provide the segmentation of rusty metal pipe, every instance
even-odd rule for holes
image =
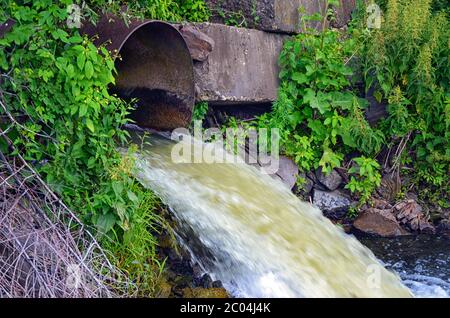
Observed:
[[[127,26],[122,19],[111,15],[104,15],[95,26],[90,24],[83,27],[82,32],[92,37],[98,35],[94,42],[97,46],[105,45],[108,50],[113,51],[117,50],[120,56],[115,62],[117,71],[116,82],[115,86],[110,91],[127,100],[137,98],[138,100],[135,111],[130,116],[139,126],[159,130],[172,130],[179,127],[186,127],[190,124],[195,100],[195,91],[193,63],[189,49],[183,37],[177,29],[169,23],[150,20],[132,21]]]

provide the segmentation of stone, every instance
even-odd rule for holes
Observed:
[[[304,181],[299,190],[307,194],[309,194],[313,189],[314,185],[314,181],[307,176],[308,175],[304,173],[300,173],[298,177],[299,178],[303,179]]]
[[[180,32],[185,40],[187,44],[193,60],[202,62],[206,61],[209,55],[213,50],[215,45],[214,40],[205,34],[200,31],[199,29],[192,25],[180,25],[178,28]]]
[[[435,230],[434,226],[429,223],[429,219],[424,214],[421,206],[414,200],[406,200],[399,203],[394,206],[394,213],[397,219],[400,223],[409,227],[412,231],[431,234],[435,234]]]
[[[284,156],[280,156],[278,172],[276,174],[289,189],[292,190],[296,184],[298,176],[299,176],[299,169],[297,165],[289,158]]]
[[[241,26],[265,31],[290,34],[299,33],[303,30],[300,18],[302,14],[309,15],[317,13],[324,13],[325,9],[325,1],[321,0],[221,0],[205,0],[212,13],[212,21],[219,23],[226,23],[232,18],[238,22]],[[321,22],[319,21],[308,22],[308,27],[321,28]],[[304,13],[299,13],[302,6],[304,9]]]
[[[259,103],[270,103],[276,100],[279,83],[278,75],[279,73],[278,58],[284,42],[288,37],[283,35],[267,33],[260,31],[209,23],[196,23],[195,26],[203,33],[214,41],[215,45],[214,49],[209,55],[207,60],[202,63],[198,62],[194,63],[196,94],[197,101],[205,101],[213,105],[254,104]]]
[[[208,274],[204,274],[201,278],[199,282],[199,285],[204,288],[212,288],[213,282],[213,280],[211,278]]]
[[[365,97],[369,104],[365,111],[365,117],[371,126],[375,125],[382,119],[387,118],[388,113],[387,109],[388,101],[384,99],[379,100],[376,96],[376,92],[381,89],[376,86],[378,85],[372,85],[367,92]]]
[[[213,298],[220,299],[229,298],[229,296],[227,292],[224,288],[202,288],[198,287],[196,288],[187,288],[183,289],[183,298]]]
[[[342,28],[347,25],[350,21],[352,17],[352,14],[356,7],[356,0],[339,0],[340,3],[338,7],[334,7],[333,9],[335,13],[335,18],[332,22],[331,25],[336,28]]]
[[[7,33],[12,29],[16,22],[13,20],[9,18],[7,21],[2,24],[0,24],[0,39]]]
[[[361,213],[353,223],[353,228],[365,234],[383,237],[392,237],[408,235],[411,233],[403,229],[392,212],[392,210],[382,210],[374,208],[369,208]]]
[[[402,184],[400,179],[399,176],[394,173],[392,174],[385,174],[382,178],[380,187],[377,188],[377,192],[381,198],[389,202],[393,202],[395,199],[397,195],[401,190],[401,186]]]
[[[331,173],[327,175],[323,173],[321,168],[319,168],[316,172],[316,176],[318,181],[328,189],[328,190],[333,191],[339,188],[339,187],[342,183],[343,179],[340,175],[336,170],[332,170],[332,172]]]
[[[321,209],[324,215],[332,219],[339,219],[344,218],[352,204],[351,200],[344,194],[338,190],[332,191],[334,192],[323,191],[315,189],[313,197],[313,204],[320,209]]]

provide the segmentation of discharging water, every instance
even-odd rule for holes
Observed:
[[[233,295],[245,297],[408,297],[412,295],[397,276],[384,268],[370,250],[327,220],[318,209],[298,199],[280,182],[245,164],[217,164],[195,163],[176,164],[171,159],[171,153],[174,142],[152,135],[138,154],[136,174],[143,184],[158,193],[173,212],[181,230],[181,235],[202,267],[216,280],[220,280]],[[201,142],[195,142],[195,147],[203,146]],[[218,155],[222,149],[216,149]]]

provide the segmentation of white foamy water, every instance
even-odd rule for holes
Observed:
[[[323,217],[321,211],[297,198],[282,183],[260,173],[256,168],[243,164],[174,164],[171,159],[172,142],[158,137],[150,137],[151,146],[146,145],[138,155],[136,175],[146,187],[153,189],[172,210],[189,247],[204,269],[216,280],[220,280],[233,295],[244,297],[410,297],[411,293],[401,282],[397,276],[383,267],[371,251]]]
[[[450,238],[446,236],[414,236],[412,237],[406,237],[390,239],[377,238],[363,239],[363,243],[367,246],[371,248],[378,257],[385,262],[385,266],[397,272],[405,284],[412,292],[417,297],[437,297],[450,298]]]

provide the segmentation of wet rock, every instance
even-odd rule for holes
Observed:
[[[224,288],[223,283],[220,281],[214,281],[212,284],[212,288]]]
[[[369,208],[360,214],[357,218],[353,224],[354,229],[361,232],[366,234],[384,237],[393,237],[405,235],[409,235],[409,232],[402,228],[394,215],[391,210],[384,210],[373,208]]]
[[[316,172],[316,176],[318,181],[328,189],[328,190],[333,191],[339,188],[339,187],[342,183],[343,179],[339,173],[335,170],[333,170],[330,174],[326,175],[323,173],[321,168],[319,168]]]
[[[196,288],[187,288],[183,289],[183,298],[219,298],[217,299],[229,298],[229,296],[226,290],[222,288],[202,288],[198,287]]]
[[[312,180],[313,184],[313,189],[316,189],[322,191],[328,191],[328,189],[319,182],[317,178],[315,173],[311,171],[307,173],[307,177],[311,180]]]
[[[213,39],[202,32],[196,27],[192,25],[180,25],[179,28],[180,32],[185,40],[189,48],[193,60],[202,62],[206,61],[209,55],[213,51],[215,43]]]
[[[172,292],[172,286],[166,281],[161,281],[158,286],[158,290],[157,294],[158,298],[169,298]]]
[[[289,158],[284,156],[280,156],[279,167],[278,171],[275,175],[279,176],[282,181],[288,188],[292,190],[296,184],[298,176],[299,176],[299,170],[297,164]]]
[[[348,197],[340,191],[336,190],[332,192],[323,191],[315,189],[314,192],[313,202],[315,206],[322,210],[325,216],[334,219],[340,219],[344,217],[347,213],[352,204],[352,203]]]
[[[441,219],[436,229],[437,231],[442,232],[450,232],[450,218],[446,219]]]
[[[408,226],[412,231],[431,234],[435,234],[435,230],[434,226],[429,223],[429,218],[424,215],[422,208],[415,200],[406,200],[395,205],[393,211],[395,215],[397,220],[402,224]]]
[[[201,277],[199,286],[205,288],[212,288],[213,281],[209,275],[207,274],[205,274]]]

